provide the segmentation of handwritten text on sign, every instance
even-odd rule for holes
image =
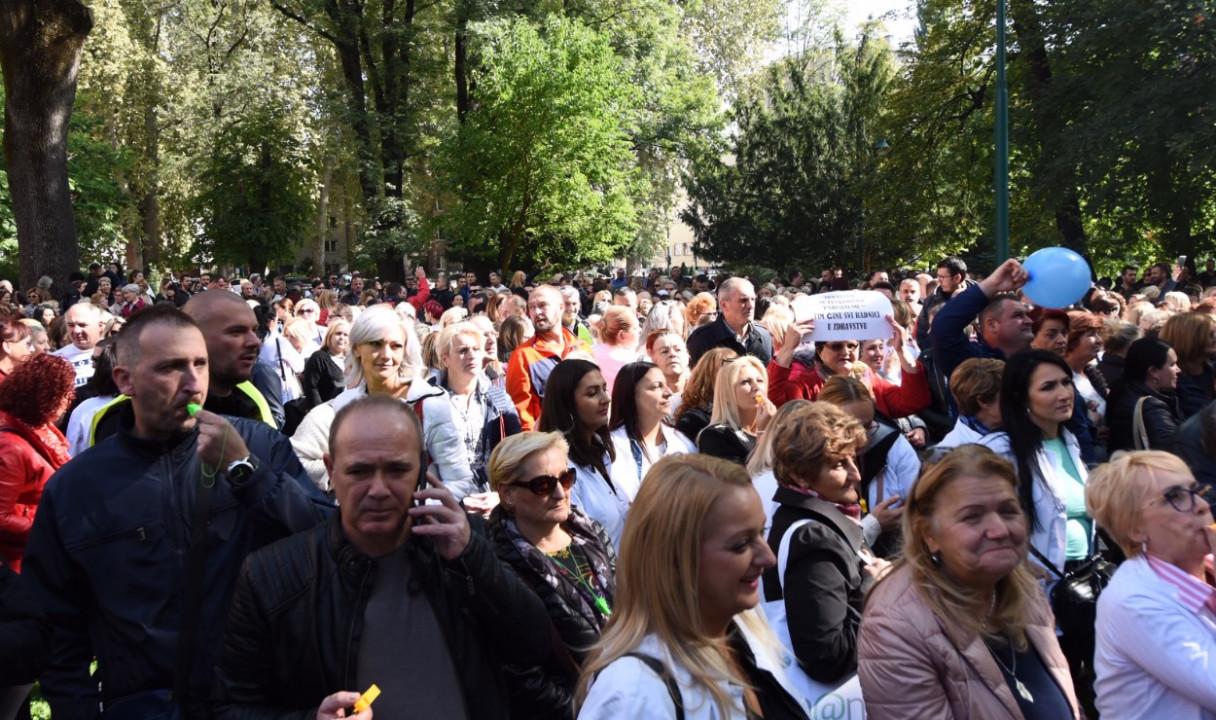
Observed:
[[[893,313],[890,301],[882,293],[875,291],[841,291],[810,295],[801,295],[792,302],[796,321],[815,319],[815,329],[810,338],[814,341],[827,341],[885,339],[890,338],[891,329],[885,318]]]

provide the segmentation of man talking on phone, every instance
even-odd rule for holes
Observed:
[[[475,532],[454,496],[426,471],[419,422],[407,406],[388,396],[367,396],[340,409],[332,423],[325,462],[341,513],[325,525],[268,547],[245,561],[229,614],[219,667],[218,717],[371,718],[508,718],[508,698],[500,667],[504,664],[531,666],[543,662],[551,646],[548,614],[540,600],[497,560],[491,542]],[[360,694],[374,684],[382,691],[369,712],[351,712]]]

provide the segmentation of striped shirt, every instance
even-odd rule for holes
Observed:
[[[1177,590],[1177,598],[1182,605],[1198,615],[1206,607],[1211,614],[1216,614],[1216,588],[1186,572],[1172,563],[1162,561],[1146,553],[1145,557],[1157,576]],[[1213,555],[1208,555],[1203,563],[1209,571],[1213,565]]]

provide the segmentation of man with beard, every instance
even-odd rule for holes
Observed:
[[[506,388],[517,408],[524,431],[533,430],[540,415],[545,384],[554,366],[575,350],[589,350],[573,333],[560,325],[564,307],[564,300],[560,292],[552,285],[541,285],[533,290],[528,300],[528,314],[535,331],[535,335],[517,346],[510,356],[506,373]]]

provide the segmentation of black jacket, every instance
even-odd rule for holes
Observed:
[[[693,408],[682,408],[676,420],[674,427],[695,444],[700,432],[710,424],[711,412],[709,407],[695,407]]]
[[[217,676],[217,717],[227,719],[312,720],[321,701],[334,692],[354,687],[364,615],[376,574],[376,563],[347,541],[337,516],[329,523],[275,544],[249,557],[241,570],[228,618]],[[426,541],[411,539],[408,549],[416,589],[426,595],[444,635],[461,682],[467,718],[508,718],[507,690],[500,671],[501,664],[538,665],[545,661],[550,648],[549,619],[542,602],[496,559],[491,543],[476,530],[462,556],[454,562],[443,561]],[[425,668],[409,667],[409,648],[401,649],[403,672],[426,672]]]
[[[1177,398],[1171,394],[1154,392],[1144,385],[1136,383],[1122,386],[1114,391],[1109,399],[1106,414],[1106,422],[1109,428],[1108,449],[1110,453],[1121,450],[1135,449],[1133,427],[1136,404],[1141,397],[1147,397],[1143,407],[1143,418],[1151,449],[1167,449],[1172,445],[1179,422]]]
[[[1216,401],[1206,406],[1199,412],[1189,418],[1180,425],[1169,449],[1184,460],[1189,466],[1197,481],[1216,489]]]
[[[99,717],[99,701],[105,701],[105,718],[159,717],[173,708],[168,694],[173,684],[193,511],[201,470],[195,429],[167,446],[131,436],[132,413],[128,407],[120,413],[124,423],[120,432],[85,451],[57,471],[45,487],[21,572],[54,628],[51,662],[40,681],[56,720]],[[212,489],[198,641],[189,679],[191,697],[201,700],[209,698],[214,658],[220,648],[225,612],[243,560],[252,550],[321,523],[333,508],[308,478],[285,437],[265,423],[238,418],[228,418],[257,461],[257,470],[238,488],[221,473]],[[96,656],[98,673],[90,678],[89,663]]]
[[[1106,352],[1098,364],[1098,369],[1102,376],[1108,388],[1114,388],[1121,384],[1125,367],[1125,358]]]
[[[777,554],[786,531],[796,520],[811,520],[795,530],[790,542],[784,578],[779,576],[776,565],[764,572],[765,600],[770,601],[784,599],[793,652],[811,679],[827,683],[836,682],[857,670],[857,644],[864,598],[874,580],[864,571],[859,553],[864,546],[860,525],[841,513],[833,504],[780,486],[773,498],[778,504],[768,539],[769,547]]]
[[[702,354],[718,347],[727,347],[733,349],[740,355],[751,355],[757,357],[766,367],[773,355],[772,339],[767,329],[760,325],[755,321],[751,322],[744,343],[740,344],[734,331],[726,324],[724,316],[720,312],[718,317],[711,323],[702,326],[694,330],[686,340],[689,353],[689,368],[694,367]]]
[[[0,687],[26,684],[35,680],[48,660],[51,629],[38,605],[23,584],[22,578],[0,561]]]
[[[511,714],[512,718],[574,718],[573,697],[585,653],[598,639],[609,617],[598,608],[588,589],[572,577],[567,570],[526,541],[504,514],[500,504],[491,516],[489,526],[496,553],[544,603],[556,634],[554,651],[544,664],[526,667],[509,666],[505,669],[511,696]],[[588,558],[598,582],[594,587],[610,608],[615,589],[615,555],[611,542],[600,525],[576,508],[572,508],[570,517],[563,527]]]
[[[329,401],[342,392],[345,388],[343,368],[338,366],[327,349],[321,348],[313,353],[306,361],[300,379],[303,395],[309,409]]]
[[[750,453],[755,446],[757,440],[748,434],[725,423],[718,423],[704,428],[695,438],[698,451],[705,454],[734,462],[741,465],[746,465]]]

